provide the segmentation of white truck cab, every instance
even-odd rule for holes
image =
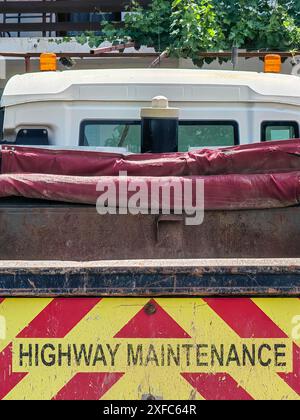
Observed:
[[[103,69],[97,70],[46,72],[14,76],[7,84],[3,94],[1,105],[4,109],[3,134],[3,141],[19,145],[53,146],[67,148],[84,147],[110,151],[141,153],[141,108],[149,106],[153,97],[160,95],[168,97],[170,106],[180,109],[178,144],[178,151],[187,151],[194,148],[228,146],[255,142],[299,138],[300,110],[300,78],[295,75],[269,74],[264,73],[171,69]]]

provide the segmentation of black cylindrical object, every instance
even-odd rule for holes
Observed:
[[[142,118],[142,153],[157,153],[178,152],[178,119],[150,118]]]
[[[176,108],[169,108],[167,98],[163,97],[157,97],[152,100],[152,108],[144,108],[141,110],[142,128],[142,153],[159,153],[178,152],[178,126],[179,110]]]

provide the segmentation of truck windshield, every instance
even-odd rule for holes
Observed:
[[[141,153],[141,134],[140,121],[83,121],[81,125],[80,134],[80,146],[101,147],[120,147],[125,148],[132,153]],[[238,124],[234,121],[179,121],[179,151],[184,152],[188,151],[193,148],[233,146],[239,144],[239,129]]]

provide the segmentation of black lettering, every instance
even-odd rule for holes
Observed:
[[[136,352],[134,352],[133,345],[129,344],[128,343],[127,350],[127,358],[128,366],[136,366],[139,364],[141,367],[143,364],[143,345],[141,345],[141,344],[136,347]]]
[[[165,366],[165,347],[163,344],[161,347],[161,366]]]
[[[201,367],[205,367],[208,366],[208,362],[202,362],[201,359],[203,357],[207,357],[208,355],[207,351],[206,353],[201,352],[201,349],[208,349],[208,345],[200,344],[199,343],[196,347],[196,354],[197,362],[197,366]]]
[[[172,346],[169,343],[167,353],[167,365],[170,366],[171,366],[171,356],[176,366],[180,366],[180,345],[177,345],[176,349],[177,351],[176,355],[175,353]]]
[[[43,365],[49,367],[54,366],[56,361],[55,354],[51,353],[48,354],[46,359],[45,351],[46,352],[47,350],[51,350],[53,353],[55,349],[55,346],[51,344],[46,344],[42,347],[41,354],[41,361]]]
[[[191,344],[184,344],[183,343],[182,348],[186,350],[186,365],[189,366],[191,365],[191,360],[190,362],[191,356],[190,358],[191,354],[191,350],[193,347],[193,345]]]
[[[24,349],[23,344],[20,344],[19,350],[19,354],[20,366],[22,367],[24,366],[23,361],[24,358],[28,358],[29,360],[28,366],[32,366],[32,361],[33,353],[32,344],[29,344],[28,347],[28,352],[25,352]]]
[[[35,344],[35,366],[39,366],[39,344]]]
[[[77,345],[75,344],[73,344],[73,349],[75,362],[77,366],[81,366],[82,359],[84,359],[84,362],[86,366],[90,366],[91,362],[93,347],[93,345],[91,345],[90,344],[89,349],[88,353],[87,350],[86,345],[82,344],[80,345],[80,349],[78,352]]]
[[[226,366],[228,366],[232,363],[236,363],[236,365],[240,367],[241,365],[238,354],[237,350],[235,345],[231,345],[229,351]]]
[[[272,350],[270,345],[266,344],[264,344],[260,346],[258,350],[258,360],[261,365],[261,366],[266,367],[270,366],[272,362],[271,358],[267,359],[267,361],[264,361],[263,358],[263,351],[266,350],[269,352]]]
[[[282,344],[275,344],[274,348],[275,350],[275,366],[278,367],[286,367],[286,362],[279,362],[278,358],[286,358],[286,349],[286,345]],[[284,352],[280,352],[280,350],[284,350],[283,349],[285,350]]]
[[[70,366],[71,366],[71,347],[70,343],[67,347],[67,351],[63,351],[63,347],[62,344],[58,344],[58,365],[61,367],[63,364],[63,358],[67,358],[67,365]]]
[[[93,363],[93,367],[94,366],[98,363],[103,363],[104,366],[107,366],[107,363],[105,355],[103,349],[102,345],[97,345],[97,346]]]
[[[224,346],[225,345],[221,344],[220,349],[220,354],[218,351],[215,345],[212,345],[211,348],[211,365],[214,366],[215,366],[215,358],[217,359],[218,363],[219,366],[222,367],[224,366]]]
[[[111,366],[115,366],[115,357],[121,345],[122,344],[117,344],[114,349],[114,351],[108,343],[107,346],[106,344],[108,350],[111,357]]]
[[[255,346],[256,345],[252,344],[251,349],[252,349],[251,354],[247,345],[243,344],[243,366],[247,366],[247,362],[249,362],[251,366],[255,366],[256,361],[256,357]]]
[[[151,344],[149,347],[148,353],[146,358],[146,362],[145,363],[147,367],[150,363],[154,362],[156,366],[159,366],[159,363],[157,355],[155,349],[154,345]]]

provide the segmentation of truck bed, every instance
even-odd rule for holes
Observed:
[[[1,260],[36,260],[87,261],[109,260],[186,259],[253,258],[300,258],[300,207],[294,207],[278,209],[227,211],[207,211],[202,226],[185,226],[184,216],[168,215],[108,215],[100,216],[93,206],[43,202],[5,201],[0,206],[0,238]]]

